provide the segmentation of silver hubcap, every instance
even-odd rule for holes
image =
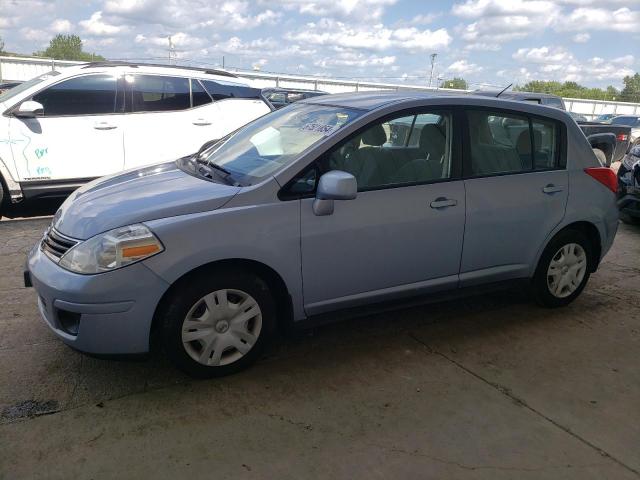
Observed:
[[[208,366],[220,366],[230,364],[238,360],[248,353],[255,344],[259,337],[262,325],[262,316],[260,308],[255,299],[247,293],[239,290],[228,289],[216,291],[206,295],[196,302],[186,315],[182,329],[182,341],[186,352],[198,363]]]
[[[585,276],[587,265],[587,258],[585,250],[578,244],[570,243],[559,249],[552,259],[549,266],[547,274],[547,280],[548,288],[552,295],[558,298],[564,298],[569,296],[577,290]]]

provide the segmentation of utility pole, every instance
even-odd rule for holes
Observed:
[[[429,86],[431,89],[432,85],[433,76],[435,61],[436,59],[438,54],[437,53],[433,53],[430,55],[431,61],[431,67],[429,81]]]
[[[172,37],[170,36],[168,36],[169,48],[169,64],[171,65],[175,56],[175,50],[174,45],[172,41]]]

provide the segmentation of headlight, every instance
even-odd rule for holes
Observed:
[[[73,247],[60,258],[59,265],[73,272],[84,274],[94,274],[112,270],[126,266],[154,255],[164,250],[163,245],[147,227],[141,224],[136,224],[128,226],[117,228],[95,236]]]

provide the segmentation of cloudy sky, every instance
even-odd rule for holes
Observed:
[[[99,53],[110,59],[162,60],[169,57],[167,36],[171,36],[180,62],[196,65],[220,65],[224,54],[226,66],[277,72],[381,80],[392,82],[425,83],[429,74],[430,53],[437,53],[436,77],[462,76],[471,82],[504,85],[536,79],[574,80],[590,86],[621,85],[621,78],[640,69],[640,0],[279,0],[0,0],[0,33],[9,51],[27,53],[43,49],[55,33],[78,33],[84,41],[86,50]]]

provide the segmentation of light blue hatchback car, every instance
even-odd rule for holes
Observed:
[[[276,326],[339,318],[338,311],[360,312],[410,299],[456,294],[524,279],[539,303],[551,307],[566,305],[578,296],[612,243],[618,226],[615,174],[600,164],[576,123],[561,110],[485,97],[437,95],[413,92],[373,93],[322,96],[303,101],[266,115],[190,157],[96,180],[75,192],[61,207],[41,242],[29,254],[25,281],[36,288],[41,315],[54,332],[72,348],[96,354],[137,354],[159,345],[176,365],[194,376],[215,376],[234,372],[255,360]]]

